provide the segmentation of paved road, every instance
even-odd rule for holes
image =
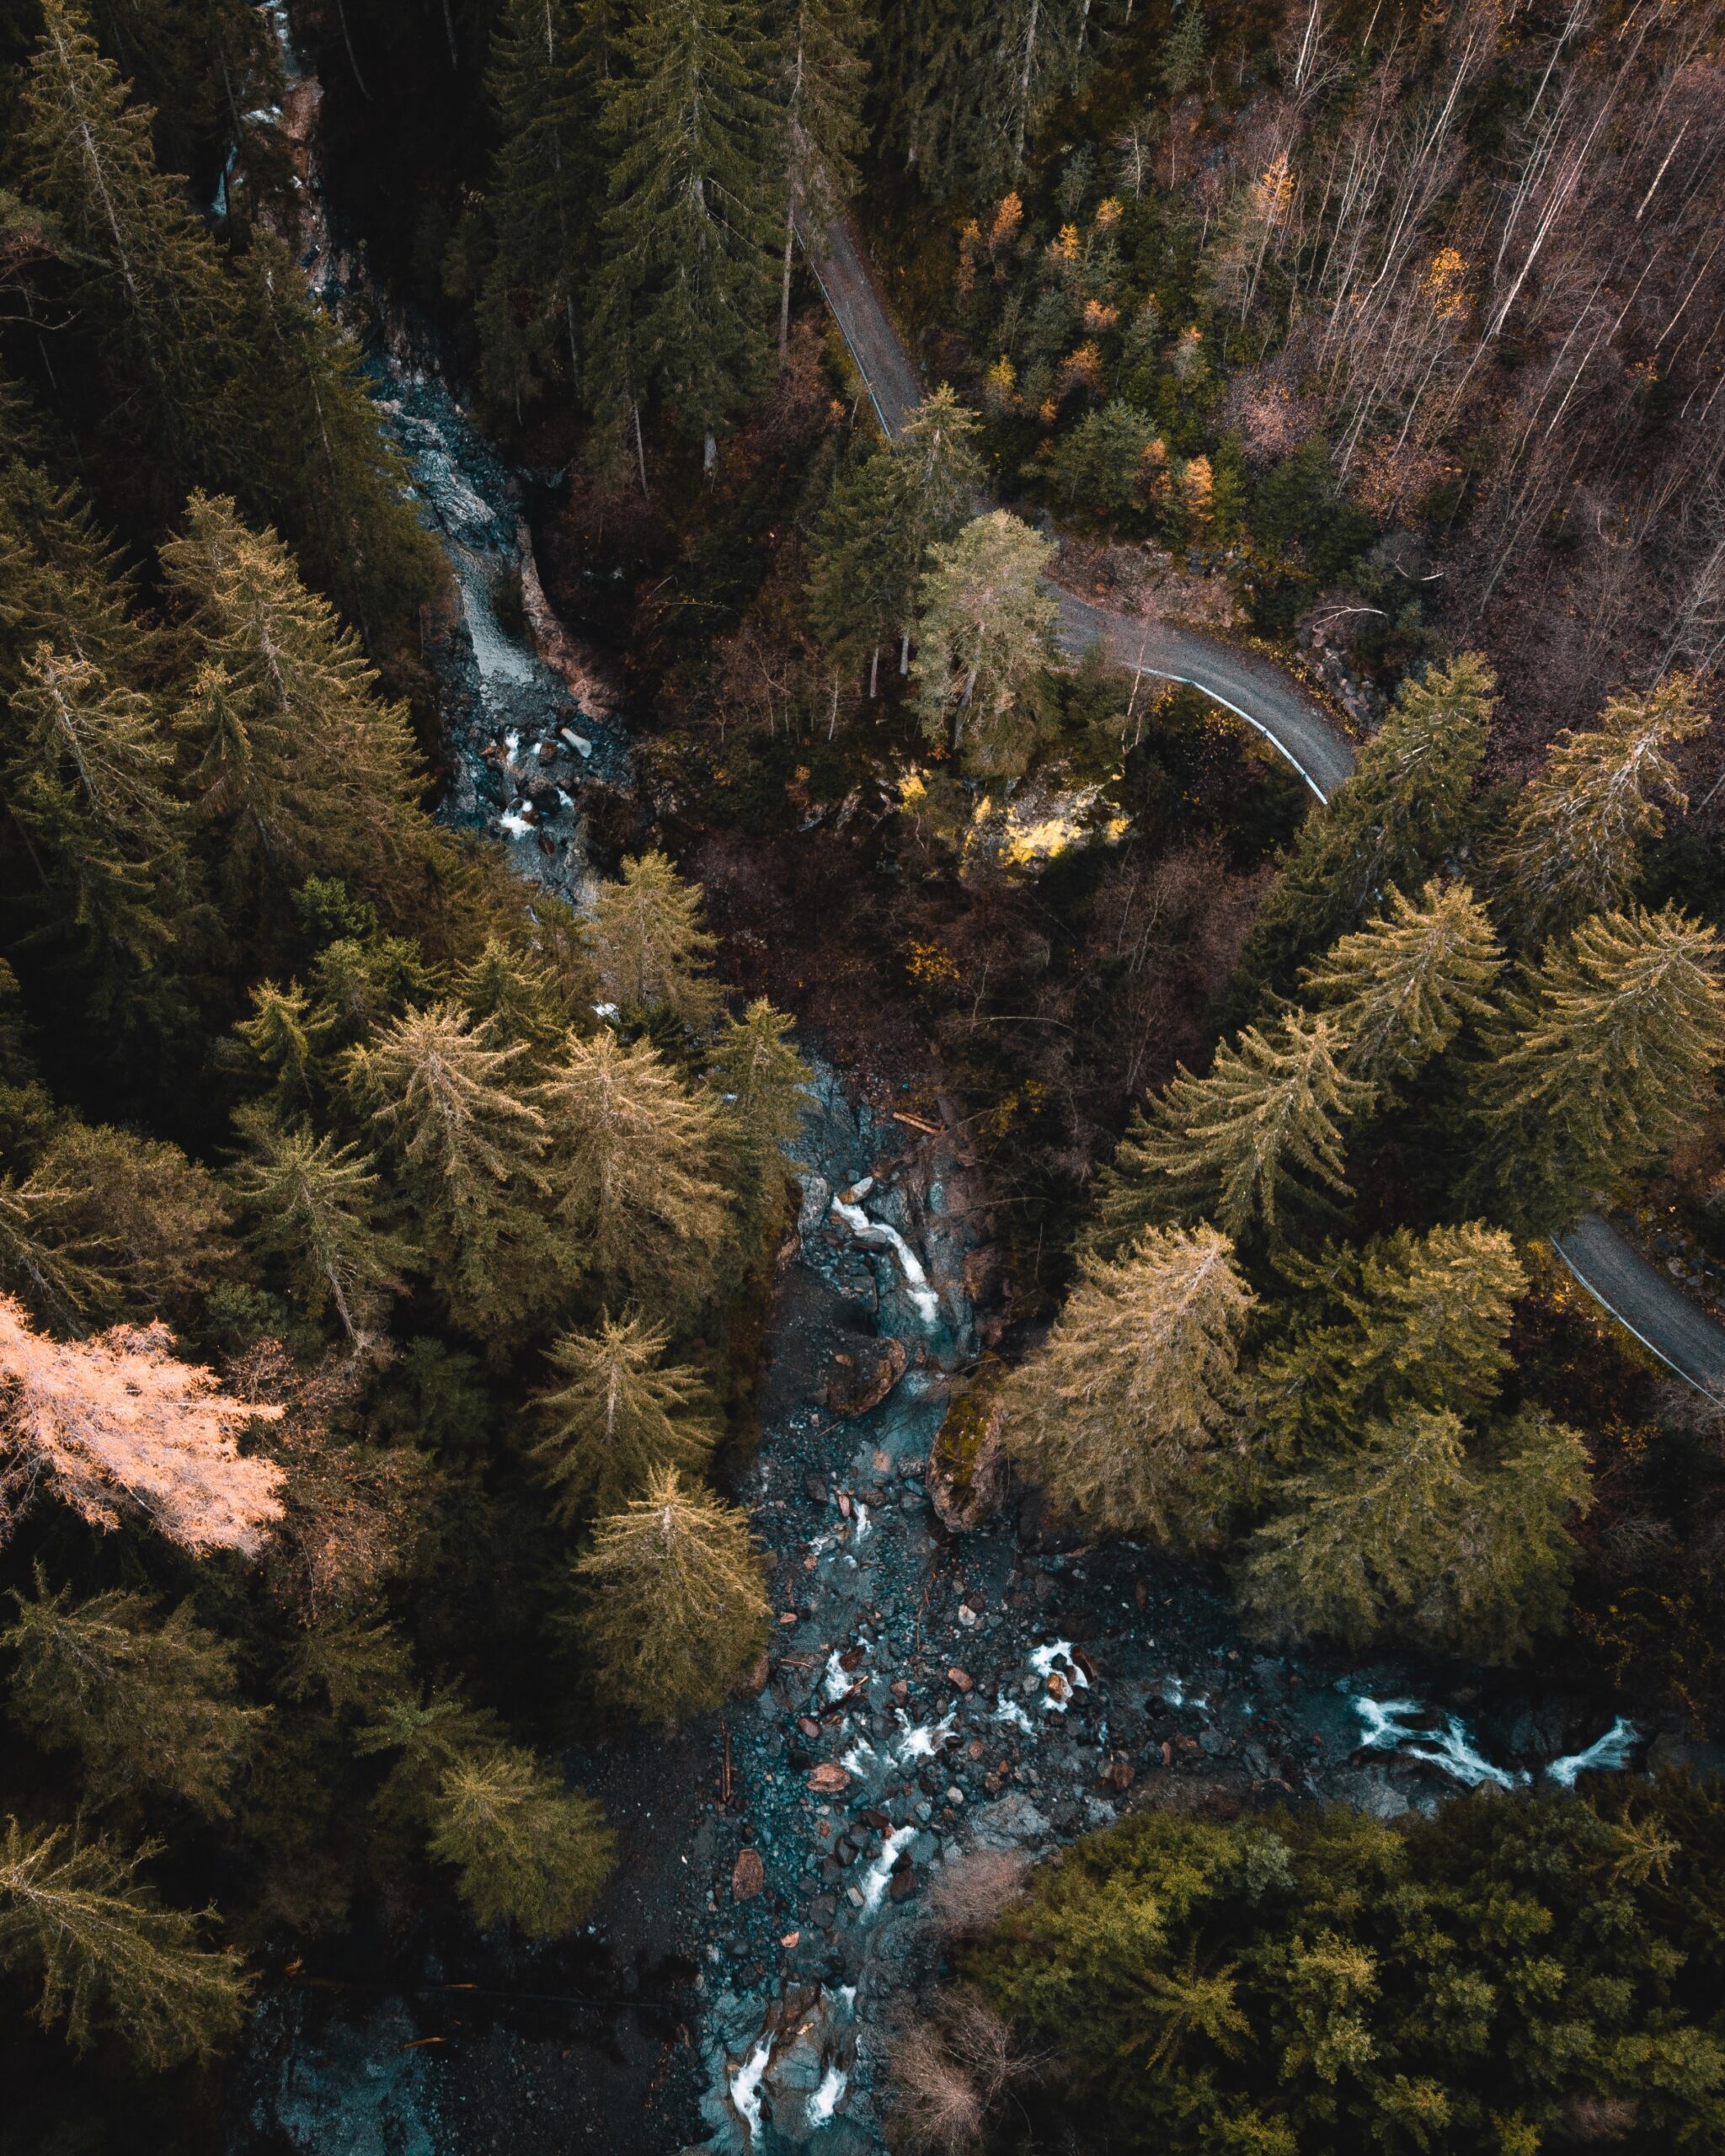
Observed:
[[[1332,719],[1274,662],[1177,625],[1125,616],[1058,586],[1061,647],[1074,654],[1099,639],[1119,664],[1193,686],[1263,733],[1322,802],[1353,770],[1353,750]],[[1725,1329],[1679,1292],[1599,1217],[1589,1214],[1553,1244],[1585,1290],[1669,1367],[1699,1390],[1725,1398]],[[922,398],[922,385],[848,225],[832,226],[822,250],[804,249],[886,433],[896,433]]]
[[[1583,1289],[1670,1369],[1700,1390],[1725,1398],[1725,1331],[1627,1244],[1615,1229],[1596,1214],[1587,1214],[1571,1230],[1551,1240],[1560,1256]]]
[[[1060,608],[1059,631],[1061,647],[1074,656],[1098,640],[1119,666],[1194,686],[1263,734],[1304,779],[1317,798],[1324,801],[1353,768],[1353,752],[1344,735],[1321,707],[1281,670],[1254,655],[1175,624],[1124,615],[1056,585]],[[923,398],[922,385],[873,280],[868,266],[849,227],[841,222],[830,229],[823,254],[804,249],[886,433],[895,435]]]

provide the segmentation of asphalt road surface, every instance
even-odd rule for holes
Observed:
[[[1629,1246],[1621,1235],[1597,1214],[1588,1214],[1563,1235],[1552,1238],[1555,1247],[1583,1288],[1669,1368],[1701,1391],[1725,1399],[1725,1331]]]
[[[1354,750],[1339,728],[1293,679],[1269,660],[1174,624],[1125,616],[1055,585],[1060,604],[1059,632],[1062,648],[1074,655],[1098,640],[1120,666],[1190,686],[1238,716],[1268,738],[1322,802],[1350,774]],[[1560,1255],[1584,1289],[1670,1369],[1703,1391],[1725,1398],[1725,1329],[1671,1285],[1605,1220],[1591,1214],[1553,1241]],[[921,381],[850,227],[841,221],[830,228],[823,249],[804,251],[884,428],[889,435],[897,432],[923,397]]]

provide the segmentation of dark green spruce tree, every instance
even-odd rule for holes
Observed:
[[[484,199],[458,233],[448,264],[448,283],[457,296],[473,300],[480,344],[482,387],[489,403],[521,418],[524,408],[554,382],[570,388],[583,381],[584,298],[597,261],[597,223],[592,206],[604,197],[605,168],[599,130],[602,84],[609,70],[616,8],[606,0],[507,0],[493,38],[488,91],[497,116],[499,141]]]
[[[633,0],[620,45],[621,71],[606,87],[605,131],[611,154],[610,205],[602,220],[603,260],[597,282],[590,350],[605,362],[606,380],[590,386],[590,402],[612,409],[657,398],[686,435],[704,441],[710,465],[717,434],[763,382],[782,215],[782,180],[772,57],[751,0]]]
[[[77,356],[94,371],[104,433],[134,455],[147,442],[152,453],[142,467],[157,472],[163,507],[212,468],[224,353],[230,348],[234,305],[216,247],[190,211],[183,184],[157,169],[149,109],[131,101],[117,67],[99,50],[83,12],[63,0],[43,0],[43,32],[29,61],[13,159],[29,199],[53,215],[75,312],[72,335]]]
[[[932,548],[954,542],[975,514],[984,478],[976,440],[979,420],[944,385],[926,398],[892,442],[851,463],[835,484],[817,528],[808,590],[811,622],[829,655],[850,666],[867,664],[870,697],[878,692],[881,647],[898,643],[900,672],[905,673],[921,582]]]
[[[263,232],[254,234],[237,278],[238,370],[231,386],[222,466],[243,508],[287,536],[305,580],[334,600],[377,656],[416,624],[419,608],[447,583],[447,568],[408,499],[405,462],[385,438],[361,374],[358,346],[327,312],[311,302],[298,264],[279,238]]]
[[[1387,901],[1391,887],[1409,893],[1445,868],[1467,835],[1471,787],[1484,754],[1494,705],[1495,675],[1478,654],[1462,654],[1445,667],[1432,666],[1420,681],[1405,680],[1378,733],[1361,749],[1354,774],[1338,788],[1327,805],[1310,814],[1242,949],[1233,990],[1233,1006],[1242,1017],[1259,1008],[1265,992],[1290,991],[1300,966],[1375,915]]]

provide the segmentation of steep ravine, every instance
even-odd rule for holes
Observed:
[[[1354,1670],[1256,1652],[1237,1636],[1226,1604],[1187,1570],[1130,1545],[1057,1554],[1020,1541],[1017,1521],[953,1535],[932,1507],[924,1470],[953,1383],[977,1348],[964,1259],[987,1239],[987,1196],[953,1136],[874,1118],[825,1068],[793,1165],[804,1199],[769,1335],[759,1450],[741,1487],[769,1555],[777,1621],[764,1688],[675,1737],[652,1732],[569,1761],[617,1822],[623,1860],[586,1939],[547,1955],[492,1953],[476,1992],[471,1964],[425,1943],[362,1956],[366,1982],[288,1983],[268,1999],[237,2084],[233,2151],[399,2149],[412,2156],[603,2148],[857,2151],[881,2148],[877,2097],[895,2012],[938,1961],[925,1908],[942,1873],[978,1848],[1041,1853],[1139,1803],[1244,1803],[1284,1793],[1345,1799],[1389,1814],[1466,1785],[1626,1763],[1636,1734],[1595,1706],[1498,1693],[1468,1710],[1424,1705],[1433,1680],[1386,1664]],[[510,846],[516,867],[579,904],[587,883],[581,798],[595,780],[628,783],[628,741],[601,680],[540,613],[537,639],[510,626],[500,597],[533,577],[515,481],[434,376],[380,357],[380,398],[461,585],[462,614],[435,656],[457,775],[446,813]]]
[[[884,2147],[879,2104],[894,2019],[940,1965],[928,1910],[943,1876],[978,1849],[1043,1853],[1139,1804],[1238,1806],[1284,1794],[1348,1800],[1387,1816],[1466,1786],[1628,1764],[1638,1733],[1595,1705],[1498,1686],[1429,1707],[1434,1675],[1259,1653],[1238,1636],[1226,1603],[1191,1572],[1130,1544],[1087,1550],[1045,1548],[1032,1507],[982,1529],[951,1533],[930,1501],[926,1466],[954,1385],[978,1348],[966,1260],[988,1241],[987,1195],[954,1134],[876,1118],[825,1065],[793,1161],[804,1200],[767,1337],[758,1449],[740,1486],[768,1556],[777,1620],[764,1684],[706,1721],[570,1755],[571,1776],[601,1796],[618,1836],[620,1865],[583,1938],[541,1952],[402,1926],[328,1942],[266,1985],[248,2051],[232,2074],[231,2156],[460,2156],[713,2149],[857,2156]],[[439,378],[395,340],[373,357],[379,401],[457,581],[461,612],[432,652],[453,776],[444,814],[508,847],[516,870],[579,906],[591,887],[583,804],[595,784],[631,784],[624,718],[603,666],[555,622],[539,589],[518,483]],[[318,84],[296,62],[274,0],[290,87],[284,104],[305,212],[297,237],[312,286],[334,304],[355,270],[333,253],[314,157]]]

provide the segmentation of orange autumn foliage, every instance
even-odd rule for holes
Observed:
[[[277,1494],[284,1470],[272,1461],[240,1456],[233,1433],[249,1422],[279,1418],[281,1408],[228,1397],[211,1370],[177,1360],[168,1327],[120,1326],[90,1341],[61,1342],[32,1330],[18,1300],[0,1295],[0,1535],[13,1522],[41,1483],[95,1526],[117,1528],[125,1509],[142,1513],[163,1534],[197,1555],[220,1548],[253,1552],[283,1509]]]

